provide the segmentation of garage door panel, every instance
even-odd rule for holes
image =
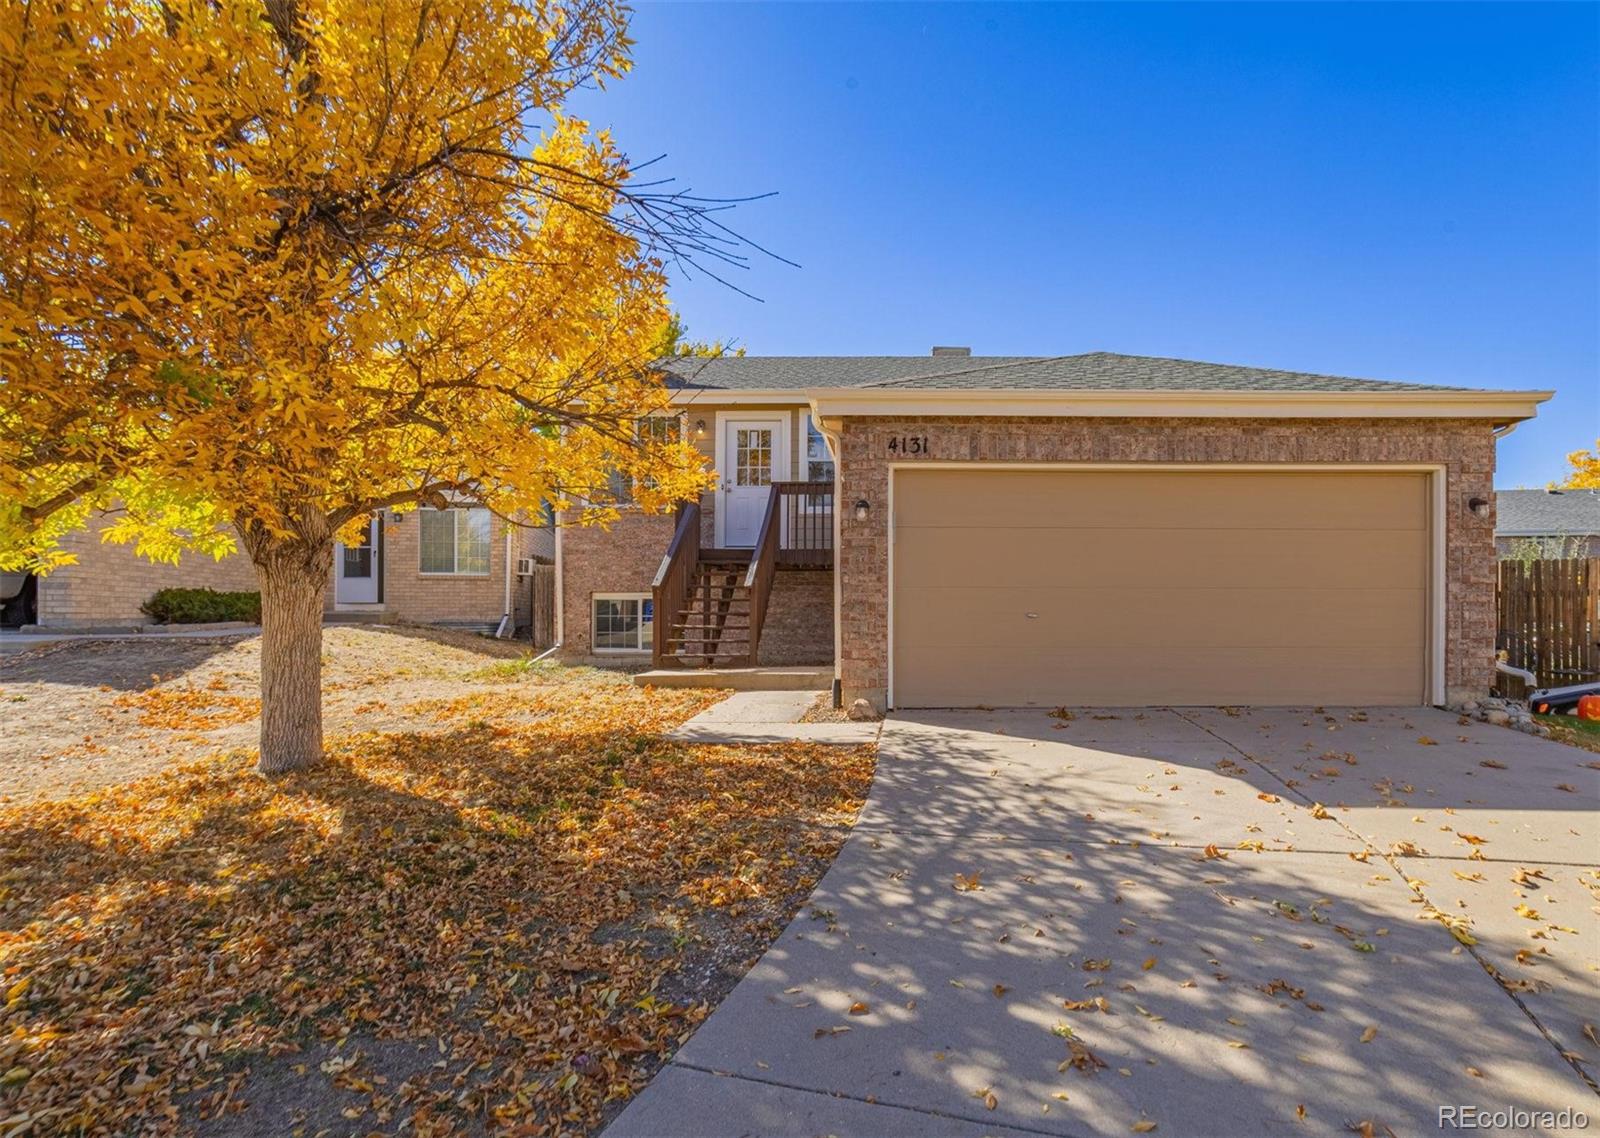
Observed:
[[[1199,518],[1220,527],[1270,527],[1413,530],[1424,515],[1426,483],[1417,473],[1358,472],[1354,473],[1219,471],[986,471],[977,477],[971,469],[945,468],[899,472],[894,509],[897,525],[963,528],[1021,527],[1178,528],[1195,525]],[[912,476],[918,481],[916,493],[903,492]]]
[[[1398,531],[1199,529],[1048,530],[1029,527],[982,528],[972,541],[952,542],[949,531],[923,527],[898,530],[895,549],[896,581],[903,587],[958,584],[989,579],[995,559],[1010,562],[1005,582],[1010,585],[1046,585],[1065,580],[1088,586],[1171,587],[1176,571],[1190,587],[1269,586],[1290,579],[1302,587],[1340,587],[1387,584],[1396,580],[1423,581],[1428,553],[1418,534]]]
[[[943,611],[943,620],[897,621],[896,648],[906,651],[965,649],[999,643],[1021,647],[1058,645],[1086,650],[1120,644],[1154,647],[1277,647],[1368,646],[1374,649],[1419,648],[1425,641],[1423,622],[1415,618],[1421,601],[1416,590],[1371,588],[1345,591],[1313,608],[1302,589],[1173,589],[1162,592],[1134,588],[1116,589],[933,587],[902,590],[896,595],[918,612]],[[1129,610],[1138,610],[1138,619],[1128,619]]]
[[[943,468],[896,471],[893,516],[893,699],[897,707],[1072,704],[1358,703],[1412,705],[1423,702],[1427,682],[1428,476],[1413,472],[1029,471]]]
[[[1422,656],[1375,655],[1357,648],[1322,653],[1316,667],[1308,667],[1297,649],[1184,649],[1156,656],[1127,647],[1109,648],[1092,656],[1058,649],[1007,651],[991,647],[988,651],[963,658],[959,667],[920,672],[907,707],[983,706],[1102,706],[1259,704],[1263,690],[1274,692],[1274,705],[1379,705],[1416,702],[1396,699],[1394,693],[1412,690]],[[1017,679],[974,700],[973,678],[1003,671]],[[1340,692],[1339,699],[1328,699],[1329,690]]]

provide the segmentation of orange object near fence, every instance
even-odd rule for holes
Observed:
[[[1600,695],[1587,695],[1580,698],[1576,709],[1578,717],[1582,719],[1600,721]]]

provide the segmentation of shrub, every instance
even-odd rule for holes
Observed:
[[[261,606],[260,593],[255,591],[222,592],[208,588],[165,588],[158,591],[140,607],[143,612],[159,622],[181,624],[239,621],[260,623]]]

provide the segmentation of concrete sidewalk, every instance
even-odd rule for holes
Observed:
[[[814,691],[735,691],[732,695],[666,734],[668,739],[703,744],[753,744],[797,741],[839,745],[871,744],[877,740],[881,727],[878,722],[800,722],[801,717],[812,707],[821,693]]]
[[[123,630],[92,632],[24,632],[9,630],[0,631],[0,655],[25,651],[32,648],[64,641],[91,640],[123,640],[154,641],[164,639],[211,639],[242,638],[260,635],[259,625],[230,624],[223,626],[196,628],[182,626],[152,630],[131,627]]]
[[[876,783],[855,832],[805,909],[668,1066],[607,1131],[607,1136],[1125,1134],[1153,1122],[1159,1134],[1342,1135],[1366,1121],[1401,1135],[1436,1131],[1440,1105],[1600,1113],[1600,1097],[1582,1072],[1600,1061],[1582,1025],[1599,1022],[1600,926],[1593,911],[1600,832],[1600,774],[1583,751],[1434,711],[1183,711],[1084,711],[1064,720],[1036,711],[897,715],[884,726]],[[1461,944],[1438,917],[1469,921]]]

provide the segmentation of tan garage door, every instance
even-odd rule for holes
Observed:
[[[1077,705],[1364,704],[1417,705],[1426,701],[1428,512],[1427,475],[1409,472],[1061,471],[942,468],[894,472],[892,700],[897,707]]]

